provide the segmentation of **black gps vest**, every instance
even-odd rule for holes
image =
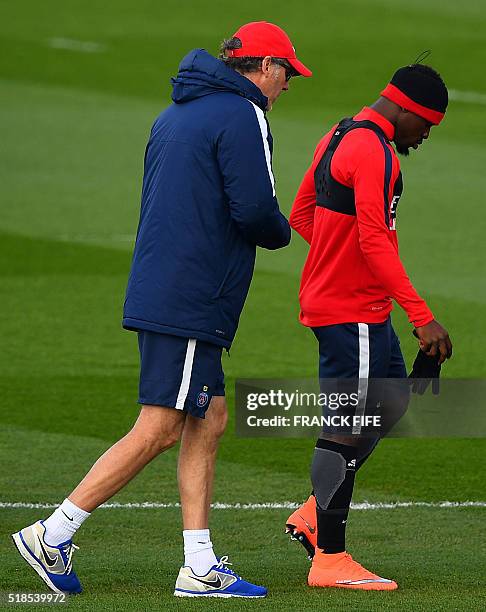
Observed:
[[[351,118],[345,118],[337,126],[324,154],[316,168],[314,174],[316,197],[316,205],[347,215],[356,216],[354,189],[341,184],[332,177],[330,169],[333,155],[345,135],[353,129],[364,128],[371,130],[375,133],[383,146],[385,158],[384,203],[385,224],[391,229],[395,228],[396,207],[403,190],[403,181],[401,171],[395,183],[392,202],[389,203],[388,197],[392,168],[392,155],[388,147],[389,141],[381,128],[376,124],[368,120],[356,121]]]

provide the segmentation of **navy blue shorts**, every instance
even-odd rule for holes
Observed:
[[[398,338],[393,329],[390,317],[385,322],[376,324],[354,323],[339,324],[312,328],[319,342],[319,378],[403,378],[407,376],[405,365]]]
[[[319,343],[319,378],[321,382],[321,392],[326,393],[335,392],[356,393],[356,400],[344,407],[330,408],[327,404],[323,405],[323,415],[328,417],[338,414],[349,418],[351,422],[355,416],[380,415],[381,423],[381,435],[386,434],[401,417],[408,406],[409,392],[406,369],[398,338],[393,329],[390,318],[384,322],[376,324],[352,323],[341,324],[312,328]],[[348,429],[328,427],[324,428],[325,433],[360,434],[362,428],[357,424]]]
[[[222,354],[222,347],[204,341],[148,331],[138,331],[138,337],[141,365],[138,403],[146,405],[155,405],[184,410],[193,416],[203,418],[213,396],[225,396],[224,377],[221,360]]]

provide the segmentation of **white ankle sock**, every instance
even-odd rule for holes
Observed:
[[[46,529],[44,536],[44,540],[48,545],[55,546],[72,539],[74,534],[84,521],[91,514],[83,510],[66,498],[58,508],[54,512],[51,516],[44,521],[44,525]]]
[[[217,560],[213,550],[209,529],[201,530],[183,530],[184,550],[185,560],[184,565],[191,567],[194,573],[201,576],[206,575],[213,565],[217,564]]]

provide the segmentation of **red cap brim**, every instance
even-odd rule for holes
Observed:
[[[304,77],[311,77],[312,75],[312,71],[308,69],[305,65],[296,58],[286,58],[287,60],[291,65],[299,74],[300,75]]]

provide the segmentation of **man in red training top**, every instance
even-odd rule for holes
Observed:
[[[425,302],[414,289],[400,260],[395,226],[397,209],[403,186],[399,161],[391,142],[401,155],[408,155],[410,147],[416,149],[429,135],[431,128],[442,120],[448,103],[448,91],[439,74],[427,65],[413,64],[399,69],[373,106],[364,108],[353,119],[344,119],[321,140],[297,194],[290,217],[290,225],[311,245],[303,271],[299,296],[301,308],[300,322],[312,329],[319,342],[319,379],[359,379],[360,392],[356,414],[366,406],[368,379],[381,378],[403,379],[407,376],[402,353],[390,320],[393,299],[405,310],[419,340],[421,350],[441,363],[453,353],[448,333],[436,320]],[[313,559],[307,583],[312,586],[376,590],[392,590],[398,587],[394,581],[382,578],[365,569],[345,551],[345,531],[356,471],[370,455],[380,437],[355,436],[356,430],[340,433],[324,430],[317,442],[311,469],[313,495],[287,520],[287,529],[305,545]]]

